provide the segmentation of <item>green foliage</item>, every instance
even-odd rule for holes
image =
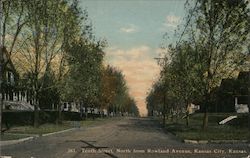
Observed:
[[[53,105],[55,110],[57,107],[60,103],[60,95],[58,86],[54,86],[56,85],[56,77],[54,73],[49,70],[48,73],[39,80],[39,83],[43,83],[43,88],[40,92],[38,96],[39,104],[41,109],[52,109]]]
[[[128,87],[127,87],[125,79],[121,71],[109,65],[108,66],[104,68],[102,76],[101,89],[101,95],[100,100],[102,108],[105,108],[110,110],[108,111],[119,112],[127,112],[133,114],[137,116],[139,115],[139,112],[135,102],[128,93]]]
[[[65,86],[63,88],[63,99],[68,100],[83,101],[87,104],[95,104],[98,102],[98,98],[100,90],[101,67],[102,66],[103,56],[102,48],[100,45],[86,41],[83,39],[78,40],[80,41],[75,41],[72,45],[67,51],[68,52],[67,61],[69,65],[69,72],[66,78]]]
[[[176,45],[169,45],[168,47],[170,59],[164,58],[165,62],[162,67],[161,75],[159,80],[153,87],[147,99],[148,109],[162,111],[162,108],[164,101],[155,96],[160,93],[160,96],[165,96],[167,101],[168,107],[173,108],[179,105],[184,108],[189,103],[195,103],[202,104],[206,111],[213,101],[215,88],[220,85],[222,78],[232,78],[236,72],[248,69],[247,62],[248,55],[247,50],[250,38],[250,32],[249,28],[250,24],[250,11],[248,2],[243,0],[239,1],[227,0],[229,1],[203,0],[198,0],[196,4],[187,0],[188,11],[187,20],[184,31]],[[207,124],[207,115],[204,119],[204,128]],[[157,88],[157,85],[162,85],[163,89]]]
[[[7,112],[3,112],[3,124],[5,124],[10,127],[17,125],[22,125],[20,126],[27,125],[32,125],[34,121],[34,112],[30,111],[5,111]],[[39,111],[39,115],[40,117],[39,121],[40,124],[51,123],[56,123],[56,121],[58,113],[57,111]],[[61,114],[63,115],[63,120],[68,121],[77,121],[81,120],[80,114],[76,112],[69,112],[65,111]]]
[[[220,125],[217,123],[234,113],[217,113],[209,114],[209,125],[208,130],[204,132],[200,127],[201,127],[203,123],[202,121],[203,117],[203,113],[199,113],[190,116],[190,125],[189,127],[185,125],[185,120],[181,119],[176,122],[172,122],[168,119],[166,128],[169,132],[170,131],[176,135],[178,137],[182,139],[201,140],[248,140],[250,135],[249,134],[247,127],[247,122],[248,116],[246,115],[238,115],[238,118],[231,121],[225,125]]]

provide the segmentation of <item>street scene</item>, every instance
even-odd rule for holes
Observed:
[[[110,158],[108,157],[114,158],[149,157],[147,158],[156,157],[209,157],[213,158],[218,157],[218,158],[225,157],[247,157],[250,151],[249,144],[227,144],[223,145],[219,144],[185,144],[179,140],[176,139],[172,134],[164,132],[161,127],[156,121],[149,118],[136,118],[130,117],[128,118],[122,118],[110,121],[103,125],[83,128],[61,134],[38,138],[37,139],[19,144],[8,146],[2,148],[2,155],[6,155],[21,158],[30,157],[39,158],[46,157],[51,158],[55,157],[66,158],[76,158],[80,157],[95,158]]]
[[[78,158],[83,157],[92,158],[101,158],[106,157],[116,158],[173,157],[250,158],[250,0],[244,0],[87,0],[0,0],[0,158]]]

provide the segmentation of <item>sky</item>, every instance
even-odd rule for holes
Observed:
[[[106,54],[105,59],[106,63],[119,68],[124,74],[129,88],[129,92],[135,99],[141,115],[144,116],[147,114],[146,103],[145,99],[153,83],[159,76],[160,68],[155,59],[154,58],[162,55],[162,51],[160,48],[161,44],[166,44],[166,42],[170,42],[177,38],[174,33],[178,25],[183,23],[185,15],[184,5],[187,0],[80,0],[81,8],[87,10],[93,26],[93,31],[96,37],[102,39],[106,39],[108,43],[108,47],[104,50]],[[164,41],[163,37],[166,32],[169,38],[169,41]]]

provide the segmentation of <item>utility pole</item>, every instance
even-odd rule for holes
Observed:
[[[2,21],[3,17],[3,8],[2,4],[3,2],[4,1],[0,0],[0,135],[1,133],[0,137],[1,139],[2,131],[2,120],[3,104],[3,95],[2,91],[3,93],[2,87],[3,89],[2,85],[3,81],[3,66],[4,65],[3,61],[4,63],[3,58],[3,50],[2,35],[2,23],[3,19]]]
[[[164,87],[163,90],[163,99],[164,97],[163,104],[163,112],[162,110],[163,118],[163,129],[165,127],[166,119],[166,87]],[[158,64],[162,66],[166,65],[165,64],[165,58],[157,57],[153,59],[157,60]]]
[[[249,68],[248,75],[248,89],[247,87],[248,91],[248,111],[249,109],[248,116],[248,128],[250,132],[250,70]]]

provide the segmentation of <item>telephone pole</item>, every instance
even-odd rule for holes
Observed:
[[[248,97],[247,95],[248,99],[248,111],[249,109],[248,114],[248,129],[250,132],[250,70],[249,68],[248,75],[248,89],[247,87],[248,93]]]
[[[0,137],[1,139],[2,131],[2,121],[3,105],[3,95],[2,91],[3,93],[2,87],[3,89],[2,85],[3,81],[3,66],[4,62],[3,59],[4,61],[3,56],[3,50],[2,35],[2,23],[3,19],[2,21],[3,17],[3,0],[0,0],[0,135],[1,133]]]
[[[164,87],[163,90],[163,112],[162,110],[163,118],[163,129],[165,127],[166,121],[166,87]],[[160,57],[156,57],[153,59],[157,60],[157,62],[160,66],[164,66],[165,64],[165,60],[167,59]]]

